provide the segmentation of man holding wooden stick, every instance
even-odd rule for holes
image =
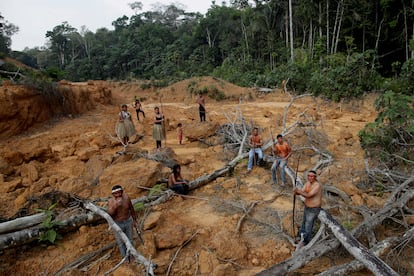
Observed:
[[[129,197],[123,192],[123,188],[119,185],[112,186],[112,196],[109,200],[108,205],[108,214],[113,218],[115,222],[121,229],[126,235],[131,242],[133,242],[133,224],[137,225],[137,219],[135,211],[131,201]],[[127,252],[126,246],[120,237],[116,234],[116,240],[122,256],[125,257]]]
[[[305,206],[303,219],[302,224],[300,230],[298,234],[298,238],[300,239],[300,243],[298,245],[298,249],[306,245],[311,239],[312,231],[315,219],[316,219],[320,211],[322,202],[322,188],[321,184],[317,180],[317,175],[315,171],[312,170],[308,172],[308,180],[300,191],[296,186],[293,191],[294,195],[302,195],[305,199]]]

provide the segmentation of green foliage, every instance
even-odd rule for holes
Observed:
[[[148,196],[159,195],[163,190],[163,185],[161,184],[157,184],[155,185],[150,189],[149,194]]]
[[[345,229],[349,231],[351,231],[354,227],[354,223],[352,221],[346,220],[348,221],[344,221],[342,224]]]
[[[41,242],[46,242],[50,243],[55,244],[56,240],[61,239],[61,237],[56,231],[54,228],[58,225],[61,225],[61,222],[53,219],[53,209],[56,207],[57,203],[53,203],[48,209],[35,209],[39,212],[42,212],[46,214],[46,219],[42,222],[41,227],[46,230],[40,235],[39,240]]]
[[[413,90],[408,88],[410,86],[407,80],[402,79],[401,81],[389,81],[384,83],[385,92],[380,95],[375,102],[375,107],[378,114],[374,122],[369,123],[360,131],[359,135],[362,147],[368,151],[379,150],[384,152],[378,156],[384,161],[389,162],[401,162],[401,160],[396,160],[389,155],[396,154],[402,156],[408,160],[412,159],[414,154],[414,148],[412,147],[414,135],[414,105]]]
[[[141,202],[136,202],[133,206],[135,211],[140,211],[144,209],[145,209],[145,207],[144,203],[140,201]]]

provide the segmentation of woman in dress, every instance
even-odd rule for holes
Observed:
[[[161,142],[164,138],[165,140],[164,133],[163,125],[164,121],[164,117],[162,113],[160,113],[159,107],[155,107],[154,109],[155,113],[154,120],[153,133],[153,137],[156,142],[156,148],[161,148]]]
[[[117,125],[117,130],[116,130],[118,138],[121,139],[122,143],[125,147],[127,146],[129,142],[129,138],[136,133],[135,126],[134,126],[130,112],[127,111],[127,105],[123,103],[121,111],[119,114],[119,119]]]

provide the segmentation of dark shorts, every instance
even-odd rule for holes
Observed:
[[[170,189],[179,194],[183,194],[184,195],[188,194],[189,190],[189,186],[185,184],[176,184],[172,186],[171,185]]]

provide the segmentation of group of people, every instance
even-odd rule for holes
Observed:
[[[126,109],[128,108],[126,104],[121,105],[121,110],[118,116],[118,121],[116,129],[117,136],[121,140],[124,147],[128,146],[130,137],[136,133],[135,126],[132,119],[131,113]],[[162,140],[166,140],[166,132],[164,122],[165,122],[165,118],[158,106],[154,107],[153,130],[152,136],[156,143],[156,148],[162,148]],[[197,102],[199,106],[199,112],[200,122],[206,122],[206,113],[205,100],[204,96],[201,92],[197,97]],[[140,114],[141,112],[144,120],[145,114],[142,107],[142,104],[139,99],[135,99],[132,105],[136,112],[137,120],[140,121]],[[183,138],[183,130],[184,128],[182,123],[178,123],[177,128],[177,132],[178,142],[181,146]]]
[[[272,184],[277,185],[277,168],[280,167],[280,174],[282,182],[281,186],[285,188],[286,184],[285,168],[287,164],[289,158],[292,153],[292,150],[288,143],[284,140],[282,135],[278,133],[277,137],[276,144],[272,136],[273,147],[272,151],[275,158],[274,162],[271,168]],[[263,144],[262,138],[258,131],[258,127],[254,127],[252,134],[249,138],[249,144],[250,148],[247,171],[248,175],[252,170],[253,164],[260,165],[263,158],[263,153],[261,148]]]
[[[317,180],[317,173],[312,170],[307,173],[307,180],[302,189],[294,187],[293,191],[294,195],[299,195],[305,197],[305,208],[301,227],[297,235],[298,247],[299,248],[307,244],[311,239],[314,222],[320,211],[322,202],[322,186]],[[124,192],[121,186],[117,185],[112,188],[112,197],[109,201],[108,212],[126,235],[132,242],[132,227],[136,222],[136,215],[130,199]],[[275,158],[271,168],[271,177],[273,186],[277,184],[277,168],[280,168],[281,187],[285,187],[287,182],[285,173],[285,169],[292,152],[290,145],[284,140],[282,135],[278,134],[275,141],[272,136],[273,147],[272,151]],[[253,165],[260,165],[263,159],[263,151],[262,153],[263,139],[259,133],[259,129],[256,126],[249,137],[249,143],[250,148],[247,169],[248,174],[252,171]],[[118,136],[122,138],[123,144],[128,144],[130,136],[134,134],[135,130],[131,115],[127,110],[127,106],[122,104],[122,109],[119,115],[119,121],[117,129]],[[187,195],[189,191],[189,182],[182,177],[180,164],[173,165],[172,172],[168,178],[168,188],[179,194]],[[153,136],[157,148],[161,148],[161,141],[165,139],[164,116],[160,111],[159,107],[154,107]],[[205,99],[201,93],[196,100],[199,105],[199,113],[201,122],[205,121],[206,110],[205,107]],[[135,107],[138,121],[140,112],[145,119],[145,114],[142,108],[142,104],[136,99],[134,106]],[[126,256],[126,249],[124,244],[121,239],[117,236],[117,240],[122,256]],[[179,145],[182,143],[183,127],[180,122],[177,129]]]

